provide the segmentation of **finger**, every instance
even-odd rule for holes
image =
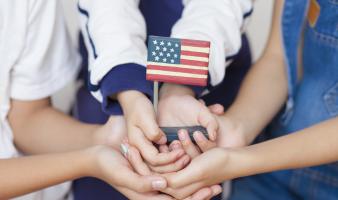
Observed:
[[[183,148],[188,155],[192,158],[193,158],[199,155],[200,153],[197,147],[193,144],[187,131],[183,129],[178,132],[178,133],[180,141],[183,147]]]
[[[203,152],[204,152],[212,148],[216,147],[216,143],[212,142],[205,137],[200,131],[196,131],[193,135],[194,138],[198,146],[201,150]]]
[[[110,181],[114,183],[118,186],[130,188],[132,190],[142,193],[156,191],[165,189],[167,186],[167,181],[163,177],[157,176],[142,176],[136,173],[131,169],[127,167],[124,167],[119,169],[118,173],[115,173],[115,178],[111,178],[114,180]]]
[[[168,195],[163,194],[159,194],[156,192],[142,193],[138,193],[134,191],[124,187],[116,187],[116,189],[126,196],[129,199],[139,199],[156,200],[174,200],[173,198]]]
[[[127,156],[128,160],[134,169],[137,173],[144,176],[147,175],[151,175],[151,172],[149,168],[143,161],[141,156],[139,152],[136,148],[132,147],[129,147],[128,153]]]
[[[190,157],[187,155],[184,156],[180,158],[180,159],[173,163],[161,166],[149,166],[153,172],[156,172],[161,174],[166,173],[176,172],[184,168],[190,161]]]
[[[220,194],[220,192],[221,194],[223,190],[221,185],[214,185],[209,188],[212,190],[213,194],[213,196],[216,196]]]
[[[160,153],[168,153],[169,151],[169,147],[166,145],[160,145],[159,148]]]
[[[223,115],[224,113],[224,107],[220,104],[214,104],[209,106],[208,105],[209,110],[214,114],[219,115]]]
[[[218,123],[215,117],[209,111],[206,107],[203,107],[200,112],[198,120],[201,125],[207,129],[209,137],[210,140],[215,141],[216,139],[218,127]]]
[[[181,149],[183,149],[181,142],[177,140],[174,140],[169,146],[169,150],[171,151]]]
[[[141,134],[137,134],[134,140],[138,142],[133,142],[132,145],[139,149],[141,154],[143,158],[153,166],[163,165],[167,164],[172,163],[178,159],[185,154],[184,150],[176,150],[171,152],[165,153],[159,153],[159,152],[156,147]],[[130,138],[130,142],[132,142],[131,140]]]
[[[175,173],[169,174],[164,175],[164,176],[168,182],[168,185],[171,187],[176,188],[180,188],[185,186],[190,185],[201,183],[205,178],[205,174],[203,174],[200,167],[192,166],[192,163],[185,168]],[[200,188],[204,186],[203,183]]]
[[[213,193],[211,189],[209,188],[202,188],[191,196],[191,200],[207,200],[213,197]]]
[[[162,190],[162,192],[166,193],[171,195],[177,199],[181,199],[190,198],[191,200],[192,195],[201,190],[201,188],[205,188],[202,182],[197,182],[199,183],[194,183],[187,186],[181,187],[174,189],[170,187],[165,188],[167,189]],[[211,189],[209,190],[211,191]],[[209,192],[211,193],[213,192]]]
[[[158,144],[166,144],[167,140],[165,133],[160,129],[157,123],[155,118],[146,118],[142,120],[141,125],[140,127],[142,131],[147,138],[149,140],[154,142]]]

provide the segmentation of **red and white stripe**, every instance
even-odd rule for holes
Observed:
[[[153,80],[163,82],[167,82],[192,85],[205,86],[207,85],[208,71],[209,62],[210,42],[202,41],[181,39],[181,47],[180,64],[172,64],[152,62],[148,62],[147,67],[147,80]]]

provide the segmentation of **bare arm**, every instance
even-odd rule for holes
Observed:
[[[280,170],[317,166],[317,165],[326,164],[338,161],[338,136],[337,132],[338,128],[338,117],[336,117],[313,126],[291,134],[251,146],[235,148],[213,148],[194,158],[188,166],[182,170],[173,174],[167,174],[166,177],[170,186],[174,188],[179,188],[193,183],[198,184],[202,187],[207,186],[235,178]]]
[[[7,199],[35,191],[42,188],[60,183],[65,181],[74,179],[84,175],[86,167],[90,164],[84,152],[77,152],[47,155],[33,156],[9,159],[0,159],[0,189],[1,187],[0,195],[0,199]]]
[[[338,136],[337,132],[338,128],[338,117],[332,119],[294,133],[289,135],[285,136],[262,143],[256,145],[250,146],[238,151],[239,155],[243,155],[243,157],[239,156],[239,160],[232,162],[234,163],[243,161],[240,168],[247,168],[242,172],[241,176],[246,175],[268,172],[279,170],[309,167],[334,162],[338,160]],[[238,171],[242,171],[239,168]]]
[[[280,109],[287,97],[287,79],[284,65],[281,35],[281,30],[280,26],[281,22],[281,14],[284,1],[275,1],[275,9],[273,23],[267,47],[263,55],[252,68],[245,79],[241,88],[238,96],[233,104],[226,113],[224,117],[231,120],[242,131],[246,138],[246,144],[250,143],[259,133]]]
[[[53,108],[49,98],[33,101],[26,101],[12,100],[11,105],[11,109],[9,113],[9,121],[14,133],[14,137],[15,143],[20,150],[28,154],[34,154],[62,152],[72,150],[78,149],[92,145],[95,141],[94,133],[98,128],[98,126],[92,125],[88,125],[81,123],[61,112]]]

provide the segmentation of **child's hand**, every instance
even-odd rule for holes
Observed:
[[[162,174],[163,173],[167,173],[174,172],[178,171],[182,169],[189,164],[190,160],[190,156],[188,155],[184,155],[179,159],[172,163],[171,163],[165,165],[157,166],[153,166],[148,164],[148,166],[151,170],[151,171]],[[159,151],[162,153],[167,153],[173,151],[179,150],[183,150],[183,148],[180,142],[178,141],[173,141],[169,146],[167,145],[160,145],[159,147]]]
[[[211,140],[215,142],[218,128],[218,122],[214,116],[205,105],[190,95],[171,95],[165,94],[161,99],[159,103],[158,116],[158,121],[161,126],[171,127],[184,126],[191,126],[200,125],[206,128],[208,132],[210,141]]]
[[[184,150],[176,150],[171,152],[165,153],[160,153],[157,149],[152,143],[153,142],[160,144],[165,144],[167,141],[164,133],[160,129],[157,124],[154,109],[152,104],[150,100],[143,94],[137,91],[126,91],[118,94],[118,99],[122,106],[127,125],[129,143],[139,149],[141,153],[143,158],[153,166],[162,165],[172,163],[184,155]]]
[[[177,189],[169,188],[162,190],[162,192],[166,193],[172,196],[176,199],[193,200],[207,200],[221,193],[222,189],[219,185],[215,185],[210,187],[203,187],[203,188],[198,185],[193,184],[188,186]],[[124,148],[126,152],[126,156],[133,167],[135,171],[141,175],[145,176],[153,174],[153,173],[148,166],[148,165],[143,162],[140,154],[136,148],[132,147],[125,143]]]

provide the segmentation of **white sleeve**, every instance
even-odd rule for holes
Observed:
[[[78,6],[81,18],[80,19],[81,27],[89,54],[90,85],[91,84],[98,86],[102,78],[114,67],[122,64],[133,63],[146,67],[147,50],[145,42],[146,40],[146,26],[145,21],[139,9],[139,0],[101,0],[97,1],[89,0],[79,0]],[[101,99],[101,95],[99,91],[93,93],[96,98]]]
[[[11,77],[10,94],[12,98],[23,100],[34,100],[50,96],[68,83],[74,78],[79,68],[79,58],[74,47],[73,47],[66,29],[66,25],[64,20],[61,6],[59,0],[29,0],[29,11],[26,17],[27,23],[25,38],[25,43],[20,56],[11,73]]]
[[[206,40],[211,42],[210,57],[209,72],[212,85],[216,85],[223,80],[225,73],[226,58],[237,54],[241,46],[241,39],[242,29],[244,22],[244,18],[252,12],[252,0],[183,0],[185,6],[182,17],[174,26],[172,30],[172,37],[194,39]]]

